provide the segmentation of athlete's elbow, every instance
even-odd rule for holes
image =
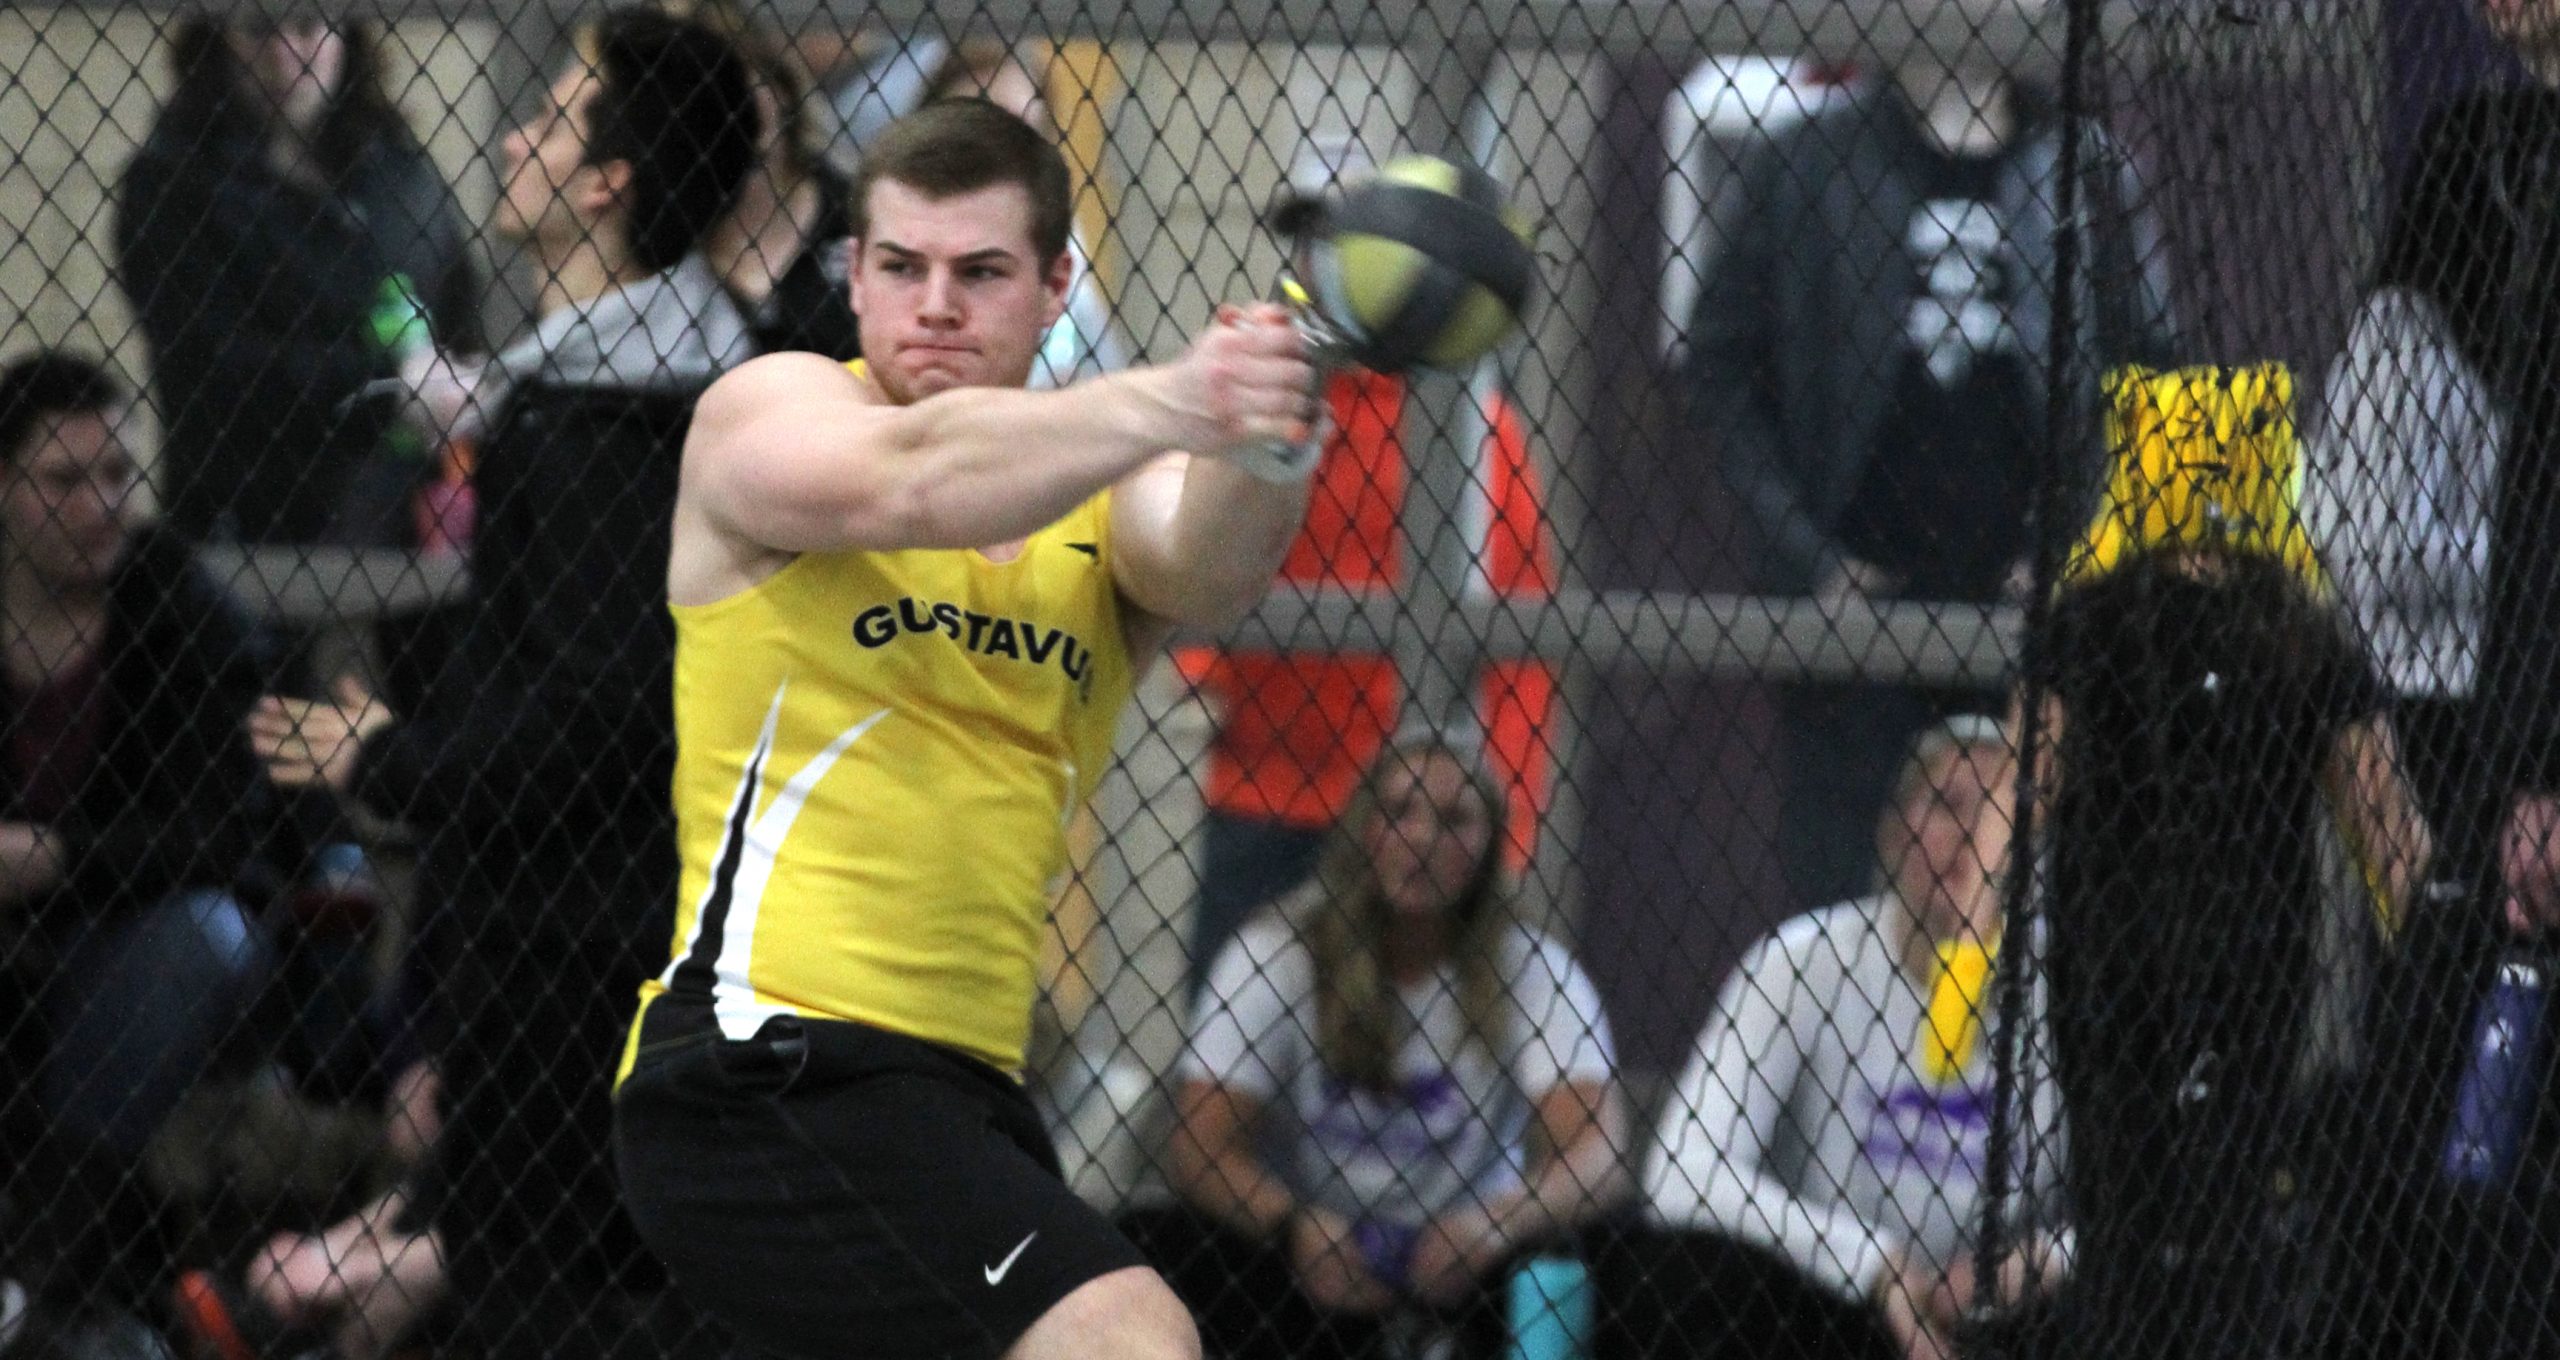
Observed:
[[[941,541],[949,535],[936,531],[937,511],[929,487],[915,478],[894,478],[841,497],[829,510],[842,546],[848,550],[889,551],[961,545]]]

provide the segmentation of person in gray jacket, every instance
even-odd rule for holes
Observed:
[[[1773,138],[1745,163],[1736,213],[1704,280],[1687,340],[1689,419],[1699,439],[1717,450],[1756,547],[1752,588],[1777,595],[1992,603],[2022,588],[2031,546],[2026,525],[2046,463],[2047,361],[2055,309],[2063,121],[1981,54],[1932,58],[1925,47],[1900,69]],[[1779,832],[1790,905],[1804,910],[1859,895],[1875,877],[1866,829],[1907,738],[1934,715],[1933,703],[1911,690],[1805,686],[1787,694],[1781,752],[1791,778]],[[2081,267],[2072,283],[2079,332],[2073,422],[2088,435],[2060,452],[2074,500],[2066,524],[2083,523],[2100,464],[2098,374],[2121,362],[2165,363],[2173,347],[2160,242],[2126,154],[2095,127],[2079,130]]]

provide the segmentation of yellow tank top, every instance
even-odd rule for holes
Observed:
[[[772,1015],[855,1020],[951,1047],[1008,1071],[1020,1068],[1035,996],[1040,930],[1066,863],[1065,826],[1103,774],[1133,676],[1111,573],[1108,491],[1029,539],[1015,559],[998,563],[971,549],[804,554],[752,589],[706,606],[676,606],[675,718],[678,747],[674,792],[683,864],[673,962],[642,990],[643,1010],[661,994],[708,1001],[725,1036],[747,1038]]]

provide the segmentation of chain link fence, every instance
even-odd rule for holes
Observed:
[[[938,97],[987,97],[1055,139],[1074,187],[1067,289],[1031,373],[1044,388],[1176,359],[1221,304],[1270,295],[1289,258],[1268,211],[1420,152],[1482,166],[1535,226],[1538,282],[1520,333],[1468,372],[1328,373],[1324,457],[1276,587],[1238,627],[1183,632],[1137,683],[1110,769],[1067,827],[1020,1077],[1069,1186],[1174,1286],[1213,1357],[2528,1356],[2560,1354],[2560,1121],[2546,1122],[2560,834],[2559,448],[2560,9],[2550,0],[2016,0],[822,5],[803,0],[676,0],[669,25],[583,4],[217,1],[186,10],[50,2],[0,13],[0,1357],[763,1354],[651,1253],[620,1203],[611,1096],[642,989],[682,942],[666,570],[680,454],[699,394],[758,354],[859,355],[851,179],[884,127]],[[1013,1270],[963,1212],[895,1249]],[[952,1296],[953,1353],[1001,1354],[1019,1333]],[[816,1292],[902,1288],[855,1271]]]

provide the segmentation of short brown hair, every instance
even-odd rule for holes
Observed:
[[[851,234],[857,240],[869,239],[871,190],[880,182],[893,181],[937,200],[1000,185],[1020,185],[1032,200],[1032,239],[1044,267],[1067,251],[1072,209],[1067,166],[1056,147],[1019,117],[982,98],[937,100],[890,125],[869,148],[853,185],[850,204]]]

